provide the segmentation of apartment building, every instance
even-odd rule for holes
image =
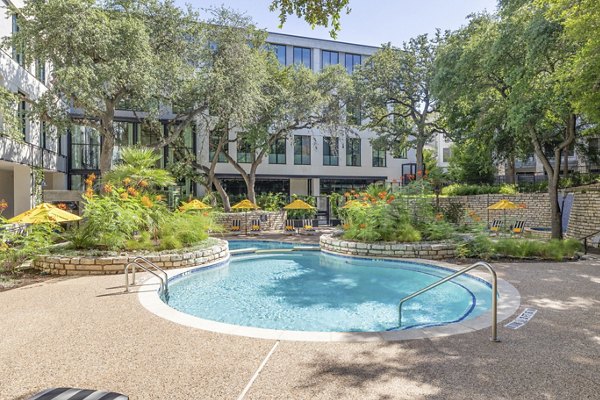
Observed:
[[[0,199],[5,199],[10,207],[2,215],[9,217],[27,210],[41,201],[41,190],[66,189],[67,165],[65,136],[52,132],[46,125],[29,117],[27,113],[30,106],[27,100],[35,100],[47,90],[47,83],[51,72],[47,64],[35,61],[30,64],[25,64],[25,54],[18,48],[0,49],[0,86],[19,96],[19,100],[15,106],[18,111],[20,136],[19,140],[14,140],[0,134]],[[16,16],[7,13],[9,5],[22,7],[22,0],[0,0],[0,38],[8,37],[19,28]],[[0,125],[2,120],[0,115]]]

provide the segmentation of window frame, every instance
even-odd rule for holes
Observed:
[[[359,54],[351,53],[345,53],[344,58],[344,65],[348,73],[351,74],[353,73],[356,65],[361,65],[363,60],[363,55]],[[358,63],[355,62],[357,57],[358,59]],[[351,61],[350,63],[348,62],[349,58],[349,56]]]
[[[296,65],[302,65],[310,69],[312,69],[313,62],[312,51],[313,49],[308,47],[294,46],[293,49],[293,64]],[[307,65],[304,61],[304,51],[307,50],[308,52],[309,64]],[[296,50],[300,50],[301,52],[300,56],[301,60],[297,60],[296,55]]]
[[[275,165],[283,165],[287,164],[287,159],[286,155],[287,151],[287,141],[286,137],[279,137],[271,144],[268,163]],[[281,150],[282,147],[283,152],[279,152],[276,150]]]
[[[321,69],[323,69],[329,66],[334,65],[338,65],[340,64],[339,59],[340,53],[337,51],[326,50],[322,50],[321,53]],[[331,55],[333,55],[334,53],[337,57],[337,62],[335,63],[331,63]],[[329,60],[327,65],[325,65],[325,53],[328,53],[329,57]]]
[[[387,167],[387,153],[386,149],[379,149],[375,147],[372,147],[372,166],[380,168],[378,167],[384,168],[382,167]],[[376,164],[376,160],[383,160],[383,162],[377,162]],[[381,152],[383,152],[383,157],[381,157]]]
[[[325,136],[323,138],[323,166],[339,166],[339,138],[335,137]],[[332,141],[336,142],[335,143],[335,147],[337,150],[337,154],[332,151]],[[328,150],[326,155],[326,149]]]
[[[312,150],[311,147],[311,135],[294,135],[294,165],[311,165]],[[308,149],[308,154],[304,154],[304,149]],[[300,153],[296,152],[299,148]],[[308,162],[305,161],[308,160]]]
[[[346,138],[346,166],[355,167],[361,167],[362,163],[362,142],[361,138]],[[358,154],[355,154],[355,150],[358,150]],[[358,144],[357,148],[354,143]],[[358,162],[354,163],[355,160],[358,160]]]

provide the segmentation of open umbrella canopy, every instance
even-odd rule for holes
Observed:
[[[33,208],[8,220],[9,223],[28,223],[32,224],[53,222],[57,223],[64,222],[68,222],[81,220],[81,217],[66,211],[60,209],[52,204],[47,203],[43,203]]]
[[[493,204],[488,207],[489,210],[499,210],[516,209],[520,208],[518,205],[506,199],[503,199]]]
[[[284,207],[284,209],[293,210],[311,210],[315,208],[315,207],[309,204],[302,200],[298,199],[297,199],[292,202]]]
[[[346,202],[346,204],[341,208],[348,209],[354,207],[370,207],[370,204],[356,200],[350,200]]]
[[[249,200],[247,199],[246,199],[239,202],[231,207],[233,209],[240,209],[244,210],[253,209],[260,209],[260,208]]]
[[[179,207],[179,211],[184,212],[191,210],[200,210],[211,209],[212,207],[204,203],[197,199],[194,199],[187,203],[185,203],[181,206]]]

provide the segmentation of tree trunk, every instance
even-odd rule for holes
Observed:
[[[228,195],[221,184],[219,179],[212,177],[212,182],[221,198],[223,204],[224,212],[231,212],[231,206],[230,201]]]
[[[112,133],[107,132],[103,135],[102,139],[102,143],[99,164],[100,174],[103,175],[111,169],[112,165],[112,161],[115,144],[115,139]]]
[[[510,184],[514,184],[516,180],[515,177],[516,174],[515,159],[514,155],[511,155],[508,160],[507,163],[507,170],[505,174],[506,178],[506,183]]]
[[[419,180],[423,179],[424,174],[423,167],[423,154],[424,144],[417,142],[416,149],[416,179]]]
[[[256,179],[254,174],[249,174],[245,180],[247,187],[247,192],[248,198],[252,203],[256,204],[256,202],[255,183]]]

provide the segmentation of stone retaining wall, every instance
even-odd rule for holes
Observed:
[[[261,219],[261,231],[279,231],[283,230],[283,226],[288,212],[282,211],[263,211],[257,210],[255,211],[228,213],[224,213],[220,214],[219,222],[223,225],[226,231],[230,230],[233,220],[240,220],[241,224],[240,232],[245,232],[246,219],[248,226],[248,232],[251,228],[252,219]]]
[[[579,239],[596,232],[600,230],[600,192],[589,192],[585,193],[579,192],[574,194],[574,199],[569,220],[568,229],[566,233],[566,237]]]
[[[48,273],[55,275],[102,275],[122,273],[127,264],[133,261],[139,255],[133,254],[128,255],[107,257],[76,257],[54,256],[40,256],[34,262],[34,267]],[[204,264],[226,258],[229,254],[227,241],[219,240],[217,244],[207,248],[190,251],[185,251],[185,249],[178,253],[167,253],[163,254],[159,253],[152,255],[143,255],[147,259],[163,269],[192,267]]]
[[[322,235],[320,239],[320,245],[322,250],[346,255],[361,256],[391,257],[400,258],[419,258],[437,260],[452,258],[456,255],[456,248],[455,244],[447,242],[426,242],[404,243],[376,242],[372,243],[354,242],[341,239],[331,235]]]

